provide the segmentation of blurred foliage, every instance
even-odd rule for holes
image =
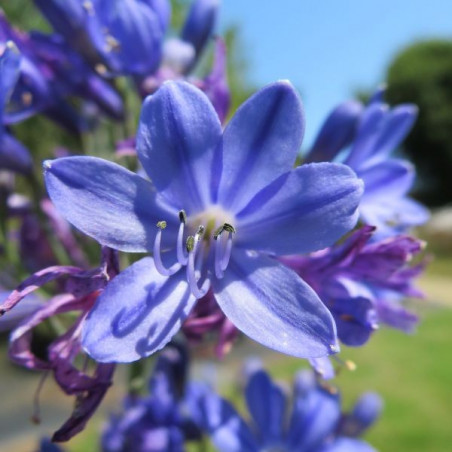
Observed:
[[[422,183],[419,187],[418,197],[429,206],[437,206],[452,202],[452,45],[452,41],[433,40],[414,44],[401,52],[394,60],[388,70],[387,80],[388,84],[387,99],[391,104],[408,102],[416,104],[420,110],[418,119],[414,128],[407,139],[405,147],[408,155],[415,164]]]

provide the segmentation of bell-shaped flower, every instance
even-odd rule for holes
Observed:
[[[217,115],[208,99],[200,90],[184,82],[168,82],[144,102],[137,137],[138,157],[151,182],[113,163],[93,157],[71,157],[44,162],[45,180],[50,197],[61,214],[76,227],[102,244],[126,252],[152,252],[153,256],[138,260],[107,285],[84,324],[82,341],[87,353],[100,362],[130,362],[149,355],[163,347],[179,329],[197,302],[211,290],[222,311],[237,328],[258,342],[281,352],[300,357],[320,357],[337,351],[336,331],[331,315],[314,291],[294,272],[276,260],[273,256],[309,252],[330,246],[355,225],[358,216],[357,209],[362,192],[362,183],[348,167],[340,164],[322,163],[292,168],[303,137],[304,118],[300,99],[290,83],[284,81],[268,85],[242,105],[223,132]]]

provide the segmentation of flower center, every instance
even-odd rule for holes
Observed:
[[[163,276],[170,276],[174,274],[186,265],[187,279],[191,291],[196,298],[202,298],[209,290],[211,282],[210,278],[212,273],[219,279],[223,278],[224,272],[228,266],[232,250],[232,239],[235,232],[234,223],[234,216],[225,211],[218,206],[211,206],[210,208],[189,218],[183,210],[179,212],[180,225],[178,232],[176,250],[178,261],[168,268],[163,263],[161,257],[161,244],[162,232],[166,227],[166,221],[157,222],[158,229],[154,244],[154,259],[156,268]],[[213,272],[204,264],[213,261]],[[185,238],[187,229],[188,234]]]

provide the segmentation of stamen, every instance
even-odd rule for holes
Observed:
[[[197,299],[201,298],[206,295],[210,287],[210,282],[209,278],[206,278],[200,289],[198,286],[198,284],[195,267],[195,259],[199,244],[200,237],[199,230],[195,237],[191,236],[187,237],[188,262],[187,267],[187,280],[189,284],[191,292]]]
[[[232,249],[232,234],[235,233],[235,229],[231,224],[225,223],[221,226],[220,226],[214,234],[214,239],[216,240],[215,247],[215,272],[216,276],[220,279],[224,277],[224,272],[228,265],[230,260]],[[224,231],[228,231],[228,238],[224,250],[222,250],[221,235]]]
[[[174,274],[182,267],[178,261],[169,268],[165,267],[161,259],[161,242],[162,230],[166,228],[166,221],[161,221],[157,223],[158,230],[155,238],[153,252],[154,250],[154,261],[157,271],[164,276],[170,276]]]
[[[187,219],[185,211],[181,210],[179,213],[180,224],[178,233],[177,242],[177,258],[179,263],[183,266],[187,264],[188,260],[188,255],[183,245],[183,239],[185,227],[186,219]]]

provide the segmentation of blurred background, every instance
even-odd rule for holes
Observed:
[[[452,443],[452,405],[450,348],[452,341],[452,2],[444,0],[357,1],[353,0],[312,2],[295,0],[276,2],[227,0],[223,2],[217,32],[226,38],[228,49],[228,72],[235,108],[255,90],[276,79],[289,79],[300,91],[305,105],[307,126],[305,142],[308,148],[329,111],[340,102],[351,98],[368,99],[381,84],[388,84],[386,99],[390,104],[409,102],[417,104],[420,110],[418,120],[403,149],[404,154],[415,164],[418,176],[414,197],[432,209],[432,220],[416,234],[428,242],[427,254],[432,255],[432,261],[419,283],[427,299],[410,302],[422,319],[417,332],[411,336],[383,328],[370,343],[361,349],[343,348],[341,358],[355,361],[357,368],[354,372],[344,370],[338,379],[347,407],[364,390],[376,390],[386,400],[382,420],[367,435],[369,442],[381,451],[447,451]],[[3,335],[1,343],[0,392],[0,450],[32,451],[33,440],[42,433],[50,434],[70,411],[71,405],[49,381],[41,393],[41,427],[34,426],[29,422],[33,409],[33,399],[40,377],[12,366],[6,359],[7,335]],[[227,383],[240,372],[240,359],[251,354],[265,355],[267,367],[275,377],[285,380],[305,364],[299,360],[288,358],[244,341],[214,370],[223,383],[222,393],[237,396],[236,388]],[[17,126],[17,133],[35,155],[48,156],[48,149],[63,145],[74,148],[79,144],[75,139],[41,118],[33,118]],[[124,373],[119,371],[118,382],[87,431],[72,441],[69,450],[93,452],[97,447],[92,441],[104,415],[119,404]],[[45,30],[47,26],[33,7],[31,0],[0,0],[0,4],[11,22],[24,29],[38,28]],[[186,0],[173,1],[175,26],[182,21]],[[197,351],[202,358],[206,351],[201,349]]]

